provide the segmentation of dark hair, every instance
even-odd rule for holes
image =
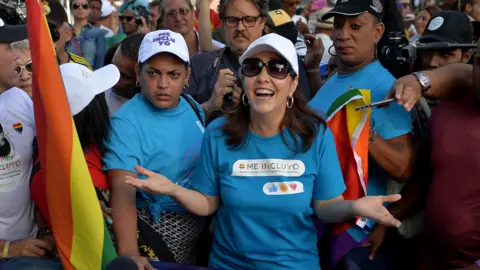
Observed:
[[[269,6],[269,0],[251,0],[258,8],[260,11],[260,15],[264,17],[268,16]],[[234,0],[221,0],[219,1],[218,10],[219,17],[222,21],[225,17],[225,14],[226,8],[231,1],[236,1]]]
[[[141,44],[145,36],[145,34],[141,33],[135,33],[126,37],[120,44],[120,50],[122,54],[123,55],[135,61],[139,60],[138,59],[138,55],[140,47]]]
[[[299,9],[298,7],[295,13],[295,15],[300,15],[304,12],[305,8],[301,7]]]
[[[397,5],[396,0],[382,0],[384,8],[384,16],[382,20],[385,26],[385,30],[383,35],[379,41],[377,45],[377,53],[381,52],[383,47],[384,47],[388,44],[390,33],[396,32],[405,33],[403,22],[403,16],[400,10]],[[409,66],[400,66],[395,62],[389,61],[388,59],[380,58],[380,62],[394,77],[398,78],[405,75],[410,73]]]
[[[435,5],[428,5],[430,6],[426,6],[423,10],[427,11],[430,15],[431,16],[432,16],[436,13],[442,11],[442,10],[439,6]]]
[[[105,54],[104,59],[104,66],[111,64],[114,56],[117,50],[120,45],[119,43],[116,43],[110,47]]]
[[[102,0],[89,0],[90,4],[93,2],[100,2],[101,6],[103,6],[103,4]]]
[[[109,112],[104,93],[101,93],[94,98],[87,107],[73,117],[81,145],[85,152],[91,145],[98,147],[97,148],[103,156],[104,150],[104,141],[108,135],[110,124],[110,119]]]
[[[149,8],[161,6],[162,2],[162,0],[153,0],[153,1],[149,3]]]
[[[458,3],[458,7],[457,5],[458,11],[463,13],[466,12],[466,8],[467,4],[468,4],[472,5],[474,1],[472,0],[459,0]]]
[[[312,145],[321,126],[326,124],[324,119],[309,108],[306,101],[298,86],[293,95],[294,101],[292,107],[287,109],[281,125],[285,128],[293,140],[293,145],[286,140],[284,131],[281,133],[282,139],[287,146],[296,154],[300,152],[306,152]],[[227,122],[223,125],[222,129],[227,138],[225,143],[232,149],[240,148],[246,144],[249,130],[250,116],[250,109],[240,101],[238,105],[230,111],[226,111]],[[300,137],[301,141],[298,140]]]

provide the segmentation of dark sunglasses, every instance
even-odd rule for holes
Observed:
[[[80,4],[76,3],[75,2],[72,6],[74,10],[76,10],[80,8],[81,6],[83,9],[87,9],[89,8],[89,4],[87,3]]]
[[[122,21],[126,20],[128,22],[132,21],[134,17],[135,16],[119,16],[119,20]]]
[[[15,69],[16,73],[17,71],[17,76],[20,76],[24,70],[29,74],[31,74],[33,66],[32,65],[32,61],[30,60],[24,65],[17,65]]]
[[[256,76],[260,74],[265,65],[268,74],[274,78],[280,79],[284,79],[289,73],[293,76],[295,76],[290,66],[286,61],[278,59],[272,59],[265,63],[260,60],[261,59],[255,58],[249,58],[245,59],[242,65],[242,74],[248,77],[252,77]]]

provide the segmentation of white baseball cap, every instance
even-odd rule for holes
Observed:
[[[289,40],[275,33],[271,33],[263,36],[252,43],[250,45],[240,58],[240,64],[243,64],[244,59],[250,58],[257,54],[261,52],[273,52],[277,54],[286,60],[290,65],[295,74],[299,75],[298,57],[293,43]]]
[[[104,92],[114,86],[120,80],[120,73],[117,67],[111,64],[99,69],[95,71],[92,71],[88,68],[82,65],[74,63],[68,63],[60,65],[60,69],[66,92],[72,115],[75,115],[81,112],[84,108],[88,106],[95,96]]]
[[[101,13],[101,17],[106,17],[110,15],[111,13],[116,12],[116,10],[108,0],[102,0],[102,6]]]
[[[153,56],[160,53],[165,52],[173,54],[180,58],[183,62],[189,63],[189,53],[187,45],[182,35],[169,30],[160,30],[148,33],[144,38],[140,46],[139,52],[138,63],[144,63]]]

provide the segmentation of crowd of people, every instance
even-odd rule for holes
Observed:
[[[327,2],[313,1],[299,8],[299,0],[179,0],[125,0],[119,8],[110,0],[72,0],[68,9],[57,0],[41,0],[44,9],[71,112],[95,189],[118,255],[133,261],[137,269],[152,269],[155,261],[223,269],[361,269],[480,270],[480,125],[480,59],[476,53],[476,20],[480,20],[480,2],[473,0],[439,6],[430,3],[416,10],[409,1],[383,0],[340,0],[330,7]],[[35,72],[25,26],[8,10],[0,10],[0,217],[0,269],[63,269],[58,257],[47,204],[45,178],[37,144],[32,85]],[[368,181],[363,196],[352,199],[344,193],[350,188],[340,161],[353,150],[335,147],[340,142],[327,123],[328,112],[337,99],[353,89],[368,89],[372,101],[395,100],[384,107],[372,107],[368,135]],[[401,33],[404,40],[431,49],[416,51],[406,63],[386,56],[386,46],[392,48],[392,33]],[[335,226],[348,223],[348,229],[338,232]]]

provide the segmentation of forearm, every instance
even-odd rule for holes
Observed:
[[[217,210],[218,206],[215,200],[211,200],[205,195],[197,191],[184,188],[178,185],[171,197],[190,212],[196,215],[201,216],[208,216],[212,214]]]
[[[207,52],[215,50],[215,46],[213,46],[212,41],[212,35],[210,23],[210,14],[209,1],[204,0],[201,2],[201,6],[199,12],[199,17],[198,30],[200,47],[200,51],[203,52]]]
[[[307,75],[309,83],[311,96],[310,98],[313,98],[321,87],[322,87],[323,83],[323,81],[321,77],[319,69],[318,70],[317,68],[315,72],[314,69],[309,72],[307,69]]]
[[[405,182],[411,177],[413,164],[413,157],[411,148],[407,147],[396,147],[389,142],[385,140],[378,135],[376,135],[373,142],[369,146],[369,154],[383,170],[400,182]]]
[[[352,205],[354,201],[350,200],[346,200],[340,199],[342,200],[335,200],[328,203],[321,207],[316,207],[315,212],[318,218],[327,223],[337,223],[345,221],[351,219],[355,216],[352,211]]]
[[[205,119],[208,119],[212,117],[214,112],[215,111],[211,109],[211,106],[210,106],[208,101],[202,104],[201,105],[202,108],[205,116]]]
[[[473,91],[473,66],[468,64],[451,64],[429,71],[421,71],[430,77],[432,87],[425,92],[424,96],[434,99],[444,99],[454,95],[461,94],[467,92]]]

